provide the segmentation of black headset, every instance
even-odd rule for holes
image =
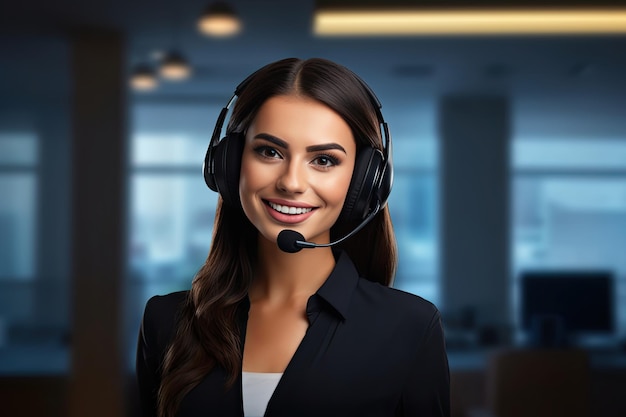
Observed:
[[[357,154],[352,178],[341,214],[340,219],[348,221],[361,221],[374,212],[377,212],[385,206],[391,190],[393,181],[393,167],[391,159],[391,138],[387,124],[384,120],[381,110],[382,105],[370,87],[359,77],[353,74],[366,91],[375,110],[380,127],[381,136],[383,140],[383,151],[369,146],[362,148]],[[220,140],[222,129],[228,112],[232,104],[250,82],[258,71],[250,75],[237,86],[233,95],[219,114],[205,157],[203,168],[204,180],[210,189],[219,193],[225,203],[233,207],[241,207],[239,192],[239,181],[242,155],[245,141],[244,132],[227,132],[225,137]]]

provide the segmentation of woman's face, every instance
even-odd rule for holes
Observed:
[[[263,104],[247,131],[242,159],[239,189],[243,210],[248,218],[266,239],[275,242],[280,231],[287,229],[298,231],[308,240],[318,243],[329,243],[330,229],[341,212],[349,186],[355,163],[356,143],[348,124],[332,109],[313,99],[290,95],[272,97]]]

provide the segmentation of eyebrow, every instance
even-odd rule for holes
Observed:
[[[335,149],[347,154],[346,150],[340,145],[336,143],[329,143],[325,144],[313,145],[306,147],[306,152],[312,152],[323,151],[331,149]],[[260,133],[254,136],[255,139],[263,139],[268,141],[282,148],[287,149],[289,148],[289,144],[285,141],[275,136],[265,133]]]

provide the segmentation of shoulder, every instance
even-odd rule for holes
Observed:
[[[417,295],[393,288],[362,278],[360,277],[356,293],[357,303],[359,298],[361,303],[368,303],[371,311],[387,320],[393,320],[398,323],[403,323],[414,328],[422,328],[426,330],[439,324],[440,318],[440,313],[436,306],[431,302]]]
[[[163,295],[159,295],[151,297],[146,304],[143,317],[142,326],[144,337],[150,341],[153,346],[158,346],[162,347],[166,346],[173,335],[178,319],[179,315],[183,308],[188,296],[189,291],[181,291]]]
[[[177,311],[181,308],[188,296],[189,291],[178,291],[180,292],[175,292],[165,295],[156,295],[152,297],[147,301],[145,309],[146,314],[150,314],[152,316],[169,316]]]

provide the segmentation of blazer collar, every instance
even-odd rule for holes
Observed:
[[[351,299],[354,292],[358,284],[359,276],[355,266],[347,254],[342,250],[338,255],[335,267],[325,282],[309,300],[307,307],[307,314],[310,315],[319,311],[326,305],[330,307],[339,315],[342,320],[346,319]],[[317,298],[323,300],[323,303],[316,302]]]
[[[336,257],[336,264],[333,270],[327,279],[314,295],[309,298],[306,311],[310,322],[322,310],[329,310],[337,315],[340,320],[346,320],[350,303],[353,294],[358,284],[359,276],[357,269],[348,255],[343,251],[339,251]],[[245,297],[240,304],[238,308],[239,322],[242,329],[242,335],[245,335],[245,328],[250,305],[249,298]]]

